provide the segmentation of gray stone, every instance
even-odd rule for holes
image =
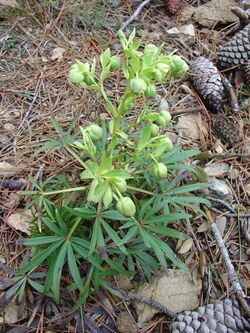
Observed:
[[[233,195],[232,191],[225,181],[221,180],[218,179],[214,177],[210,177],[208,182],[207,185],[207,189],[209,190],[210,194],[221,199],[225,200],[230,203],[233,201]]]

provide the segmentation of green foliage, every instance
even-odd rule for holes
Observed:
[[[72,156],[82,169],[78,182],[72,185],[63,175],[38,182],[31,179],[34,190],[23,193],[34,196],[29,205],[36,207],[39,212],[41,231],[34,227],[32,238],[23,241],[24,245],[32,247],[31,259],[17,272],[13,285],[8,292],[11,297],[18,289],[21,294],[27,282],[35,289],[53,297],[59,303],[62,272],[67,271],[72,277],[67,279],[69,292],[78,290],[79,300],[73,310],[77,309],[86,299],[90,291],[95,291],[101,287],[115,292],[108,283],[107,277],[119,274],[135,275],[139,266],[148,279],[160,266],[165,267],[170,265],[188,270],[182,261],[178,259],[168,244],[168,238],[182,239],[183,235],[178,229],[179,221],[185,221],[188,227],[193,213],[203,214],[198,205],[208,201],[195,196],[191,193],[202,187],[202,183],[193,183],[186,185],[180,185],[180,172],[187,170],[197,175],[197,171],[183,163],[184,159],[196,156],[198,152],[193,150],[184,151],[179,147],[173,147],[171,140],[164,133],[164,129],[170,126],[171,117],[168,112],[161,110],[154,112],[145,107],[139,114],[136,123],[130,123],[127,114],[133,107],[138,96],[148,98],[149,94],[148,87],[155,87],[155,82],[164,82],[170,77],[177,77],[187,71],[188,67],[182,59],[174,55],[164,55],[161,48],[148,44],[143,51],[138,51],[141,42],[134,41],[135,31],[128,38],[120,31],[120,39],[123,50],[123,59],[111,55],[109,48],[102,53],[98,63],[95,59],[92,64],[77,62],[69,69],[69,79],[77,84],[101,93],[112,118],[101,126],[94,124],[84,127],[74,134],[74,122],[65,133],[55,119],[52,120],[58,139],[50,139],[36,152],[35,156],[49,149],[63,149]],[[117,70],[121,63],[127,82],[123,97],[118,101],[111,100],[103,85],[112,70]],[[32,280],[32,275],[41,264],[48,268],[46,276],[39,276],[39,282]],[[70,192],[75,194],[74,199],[69,196]],[[81,268],[84,261],[85,269]]]

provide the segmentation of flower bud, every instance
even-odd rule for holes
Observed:
[[[110,70],[113,71],[118,70],[118,69],[120,65],[120,58],[117,56],[112,56],[110,60]]]
[[[150,98],[154,97],[156,94],[156,89],[155,85],[151,84],[149,84],[148,83],[147,88],[144,94],[145,94],[145,97]]]
[[[105,208],[109,208],[108,207],[111,203],[113,199],[113,194],[112,190],[110,186],[108,186],[108,187],[104,194],[102,199],[104,204]]]
[[[142,79],[138,78],[135,78],[131,80],[130,84],[130,88],[132,92],[137,94],[141,93],[141,94],[145,92],[147,88],[147,86],[146,82]]]
[[[100,140],[102,137],[102,128],[99,126],[95,124],[93,124],[89,126],[88,125],[87,129],[86,129],[90,137],[93,141]]]
[[[171,57],[170,64],[171,70],[171,74],[174,78],[178,78],[186,74],[189,69],[189,67],[185,61],[180,57],[178,55],[174,55]]]
[[[73,68],[74,65],[70,68],[69,73],[68,75],[70,80],[71,81],[77,84],[80,84],[84,82],[84,74],[81,73],[77,70],[79,69]]]
[[[161,137],[160,139],[160,143],[166,145],[166,147],[165,151],[168,152],[172,150],[173,148],[173,144],[171,140],[170,141],[169,137]]]
[[[164,74],[159,70],[155,70],[154,73],[154,78],[157,82],[162,83],[164,80]]]
[[[144,53],[150,53],[155,54],[157,53],[159,49],[156,45],[152,44],[148,44],[148,46],[147,44],[144,50]]]
[[[160,126],[164,128],[166,127],[167,123],[166,119],[161,115],[159,114],[156,120],[156,123]]]
[[[131,217],[135,215],[136,209],[134,202],[128,197],[123,197],[117,202],[117,206],[116,207],[119,212],[124,216],[127,217]]]
[[[157,136],[159,132],[159,128],[156,124],[152,124],[151,127],[151,135],[152,137]]]
[[[157,69],[161,71],[161,72],[165,74],[169,73],[171,69],[170,66],[164,63],[158,63],[156,66]]]
[[[160,110],[159,115],[163,117],[166,121],[167,125],[169,124],[172,118],[170,113],[168,111],[164,110]]]
[[[158,163],[153,166],[152,171],[153,176],[159,179],[162,179],[166,177],[168,173],[167,167],[162,163]]]
[[[127,188],[127,185],[126,180],[120,177],[116,177],[118,178],[115,178],[113,182],[113,186],[114,188],[119,190],[120,193],[122,193],[126,192]]]

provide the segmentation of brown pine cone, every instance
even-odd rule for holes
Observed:
[[[233,147],[238,144],[239,144],[240,140],[240,135],[238,129],[230,123],[227,119],[220,115],[213,115],[211,118],[212,124],[212,128],[219,138],[229,145],[229,147]]]
[[[232,39],[219,49],[218,53],[218,61],[220,66],[224,68],[227,68],[232,66],[239,65],[246,63],[250,58],[250,22],[245,28],[234,35]]]
[[[186,311],[182,313],[177,315],[170,327],[172,333],[223,333],[250,332],[250,324],[245,318],[241,316],[239,304],[236,300],[225,299],[223,302],[217,302],[214,304],[210,304],[206,306],[199,307],[196,311]]]
[[[209,59],[202,57],[198,57],[195,61],[191,62],[190,67],[190,80],[193,86],[209,110],[213,112],[217,113],[221,111],[223,102],[226,98],[226,95],[223,84],[222,79],[217,69]]]
[[[180,7],[181,3],[181,0],[164,0],[166,7],[167,11],[172,15],[175,15],[178,11]]]
[[[250,85],[250,59],[246,64],[242,66],[243,74],[244,78],[244,82],[249,85]]]

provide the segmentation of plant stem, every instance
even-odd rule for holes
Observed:
[[[87,166],[86,165],[81,159],[73,150],[68,147],[65,147],[68,152],[86,169],[87,169]]]
[[[146,194],[153,195],[154,197],[155,193],[145,190],[131,186],[126,187],[130,190],[140,192]]]
[[[74,187],[66,189],[52,191],[46,192],[42,192],[42,194],[43,196],[52,195],[63,193],[66,193],[74,191],[81,191],[86,189],[86,187],[82,187],[84,186],[80,187],[75,187],[74,189]]]

